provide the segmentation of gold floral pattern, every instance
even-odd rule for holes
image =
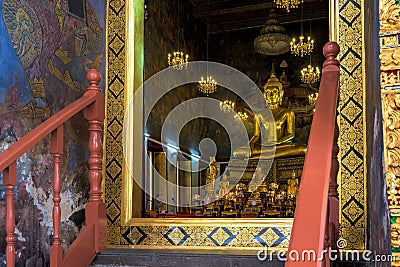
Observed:
[[[340,78],[339,121],[338,120],[340,130],[339,139],[339,143],[340,149],[339,153],[340,173],[341,184],[339,194],[341,206],[340,215],[340,237],[345,239],[348,243],[347,249],[365,249],[366,245],[366,225],[367,207],[364,188],[366,184],[365,172],[364,155],[365,136],[364,127],[365,123],[364,119],[365,109],[363,102],[365,97],[363,79],[364,73],[362,67],[362,63],[364,47],[364,43],[360,41],[356,42],[353,40],[359,40],[363,30],[362,12],[364,1],[360,0],[353,1],[349,0],[339,0],[339,43],[341,50],[339,57],[341,68]]]

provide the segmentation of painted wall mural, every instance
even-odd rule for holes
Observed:
[[[0,26],[0,153],[32,129],[82,95],[87,88],[86,71],[92,68],[97,69],[104,74],[105,36],[105,1],[87,0],[0,0],[1,13]],[[38,266],[47,265],[52,231],[51,213],[52,205],[52,159],[48,142],[42,142],[18,160],[18,182],[16,188],[16,235],[17,265],[26,266]],[[84,223],[84,207],[88,194],[87,166],[85,162],[87,158],[86,144],[88,137],[86,133],[87,125],[81,113],[65,124],[65,144],[63,157],[61,206],[62,210],[62,243],[66,246],[74,240],[77,233]],[[4,187],[0,184],[0,216],[5,217]],[[4,231],[0,231],[0,253],[5,249]],[[3,255],[0,255],[0,266],[4,262]],[[0,221],[0,229],[4,229],[4,221]]]

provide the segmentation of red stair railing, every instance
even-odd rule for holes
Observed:
[[[84,95],[42,123],[0,154],[0,169],[3,173],[3,181],[6,191],[6,261],[7,267],[15,267],[15,235],[14,189],[17,179],[17,159],[51,133],[51,139],[50,150],[54,158],[53,193],[53,225],[54,229],[53,240],[50,250],[50,265],[55,267],[86,266],[91,263],[96,254],[106,249],[106,209],[102,197],[101,185],[102,177],[102,142],[101,129],[104,119],[105,108],[104,97],[98,85],[101,79],[100,74],[95,70],[90,70],[86,75],[90,85]],[[85,227],[63,256],[60,238],[60,230],[61,210],[60,206],[61,176],[61,157],[63,153],[63,123],[84,109],[84,116],[89,124],[89,142],[88,146],[89,156],[88,162],[89,166],[88,178],[90,183],[89,200],[85,208]]]
[[[334,42],[329,42],[324,47],[323,51],[326,59],[323,65],[318,99],[310,132],[307,152],[302,175],[292,229],[288,251],[286,256],[287,260],[285,267],[302,266],[330,266],[329,249],[335,251],[338,237],[338,217],[339,207],[337,185],[338,162],[337,160],[338,148],[337,144],[338,128],[336,119],[339,88],[339,63],[336,57],[339,52],[339,45]]]

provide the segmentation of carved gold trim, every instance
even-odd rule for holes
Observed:
[[[128,246],[128,247],[140,249],[145,249],[149,251],[153,251],[155,253],[163,253],[164,251],[168,253],[180,253],[183,251],[190,251],[191,254],[204,254],[206,249],[207,254],[215,255],[224,254],[228,254],[233,253],[237,255],[254,255],[256,258],[257,254],[254,253],[264,249],[259,247],[221,247],[215,248],[217,247],[200,248],[197,246],[180,246],[177,248],[171,248],[171,246],[156,246],[136,245]],[[268,246],[268,252],[287,251],[289,248],[273,248],[275,247],[269,248]],[[108,248],[119,248],[120,246],[109,245]],[[276,255],[274,252],[272,255]]]
[[[383,120],[384,150],[387,190],[391,219],[391,243],[393,254],[399,256],[400,246],[399,238],[400,190],[400,179],[398,178],[400,174],[400,168],[399,164],[400,158],[400,91],[400,47],[399,43],[400,29],[400,20],[398,16],[400,9],[395,0],[380,0],[380,53],[381,67],[380,71],[381,81],[382,112]],[[392,266],[400,266],[400,265],[392,262]]]
[[[135,245],[131,248],[142,249],[147,249],[154,250],[154,253],[160,253],[159,249],[160,250],[168,250],[169,253],[179,253],[183,251],[190,251],[191,254],[196,253],[196,249],[198,254],[203,254],[206,250],[207,254],[211,254],[224,254],[228,254],[233,253],[237,255],[252,255],[257,256],[256,252],[260,251],[264,249],[263,247],[220,247],[222,248],[208,247],[200,248],[196,246],[181,246],[176,249],[171,249],[171,246],[153,246],[139,245]],[[287,251],[289,248],[281,248],[283,247],[275,248],[273,247],[269,248],[268,246],[268,256],[272,252]],[[275,256],[275,253],[271,254]]]
[[[382,33],[389,32],[393,32],[400,31],[400,20],[398,14],[399,16],[400,10],[400,6],[397,5],[395,0],[380,0],[380,32]]]
[[[400,90],[381,90],[382,102],[383,123],[384,139],[384,150],[386,173],[389,201],[389,206],[390,210],[399,209],[400,192],[396,190],[400,185],[400,180],[398,177],[400,174],[400,165],[399,167],[400,158]]]
[[[265,219],[257,218],[228,218],[230,219],[222,218],[192,218],[188,219],[182,218],[156,218],[158,219],[150,218],[132,218],[126,225],[145,226],[176,226],[199,225],[205,225],[213,227],[223,226],[227,225],[232,226],[243,226],[245,225],[251,227],[291,227],[293,222],[293,218],[263,218]]]

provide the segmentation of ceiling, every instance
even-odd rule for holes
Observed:
[[[294,22],[314,20],[328,20],[329,0],[305,0],[297,9],[291,9],[289,13],[284,9],[277,9],[273,0],[191,0],[193,5],[193,11],[195,18],[204,19],[208,17],[209,27],[209,33],[215,33],[255,28],[264,26],[267,19],[273,8],[278,15],[281,24],[294,23]]]

